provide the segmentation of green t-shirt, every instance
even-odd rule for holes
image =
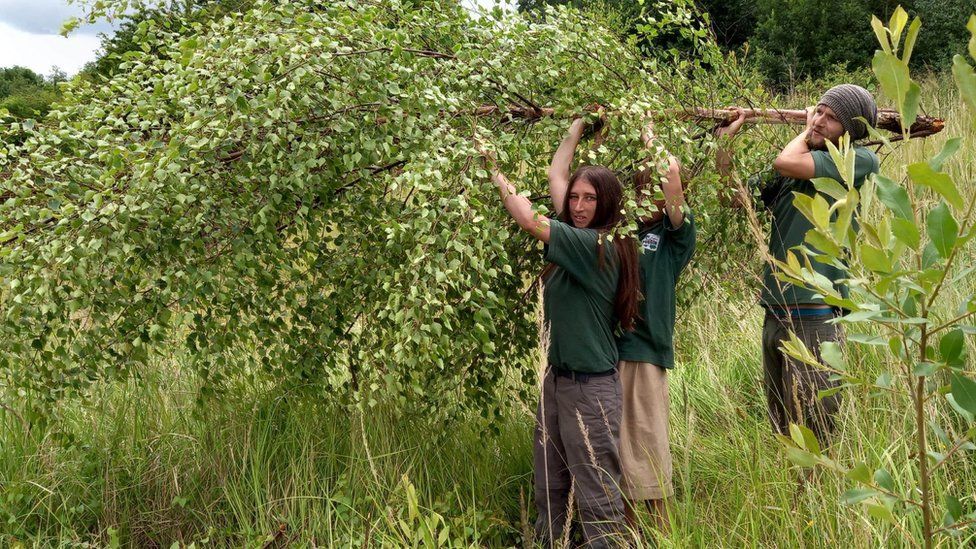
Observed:
[[[669,217],[665,216],[658,222],[640,229],[639,236],[642,246],[642,252],[639,260],[641,272],[642,291],[644,299],[639,306],[640,316],[632,332],[624,332],[616,339],[620,360],[646,362],[666,368],[672,368],[674,364],[673,353],[673,333],[675,317],[675,287],[679,275],[694,253],[696,233],[693,217],[689,212],[680,227],[673,229]]]
[[[576,228],[556,220],[550,220],[550,239],[545,249],[545,259],[557,266],[544,282],[544,313],[549,332],[548,360],[551,365],[568,370],[587,373],[604,372],[616,366],[617,352],[613,333],[617,320],[614,314],[614,300],[619,278],[619,270],[614,244],[606,239],[603,243],[604,254],[603,267],[599,266],[598,245],[601,236],[596,230]]]
[[[753,180],[752,184],[759,187],[761,200],[772,215],[772,224],[769,245],[770,255],[779,260],[785,260],[787,250],[804,243],[805,234],[814,227],[793,204],[793,192],[814,196],[817,192],[812,181],[788,178],[772,172],[768,172]],[[810,290],[787,283],[775,278],[771,264],[766,264],[763,281],[764,285],[760,300],[763,306],[787,307],[802,304],[823,304],[823,299]],[[855,188],[859,188],[869,174],[879,172],[879,161],[874,152],[862,147],[855,147]],[[828,177],[844,184],[837,168],[827,151],[812,151],[815,167],[815,178]],[[833,282],[835,287],[845,298],[848,294],[848,287],[839,281],[847,278],[847,271],[816,261],[811,261],[815,270]],[[829,204],[834,200],[825,195]],[[857,231],[856,219],[852,226]]]

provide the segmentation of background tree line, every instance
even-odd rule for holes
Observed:
[[[799,80],[822,77],[831,72],[869,69],[870,61],[877,44],[869,22],[873,14],[886,22],[899,3],[912,17],[919,16],[926,30],[919,38],[911,64],[914,70],[943,71],[951,65],[952,55],[963,52],[967,37],[965,23],[974,8],[973,0],[855,0],[844,2],[832,0],[698,0],[694,3],[709,25],[717,42],[724,50],[738,53],[753,63],[772,87],[782,90],[788,89]],[[614,13],[622,31],[640,36],[647,22],[658,22],[673,2],[644,0],[518,0],[518,9],[523,12],[538,10],[546,5],[569,5]],[[645,49],[683,47],[684,39],[679,35],[665,34],[648,41]]]
[[[7,68],[0,68],[0,109],[5,109],[12,115],[18,118],[44,117],[50,109],[51,105],[60,95],[57,87],[57,83],[65,80],[66,74],[55,67],[47,78],[25,67],[16,66]]]

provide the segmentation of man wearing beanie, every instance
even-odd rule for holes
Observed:
[[[775,432],[788,435],[790,422],[805,425],[814,432],[822,445],[826,446],[834,425],[833,417],[839,406],[841,396],[837,393],[818,399],[818,392],[838,386],[836,382],[829,381],[830,371],[801,363],[786,356],[779,348],[792,330],[820,360],[821,343],[829,341],[844,343],[844,334],[840,325],[827,322],[842,312],[827,305],[812,291],[780,281],[774,275],[774,267],[768,262],[765,269],[760,303],[766,310],[762,338],[764,385],[769,415]],[[846,186],[827,149],[826,142],[836,143],[847,132],[853,142],[868,136],[864,120],[873,126],[877,119],[877,108],[871,93],[858,86],[843,83],[827,91],[814,108],[808,109],[806,128],[785,146],[772,163],[772,170],[750,179],[749,185],[772,216],[769,252],[776,260],[785,261],[787,250],[799,246],[813,247],[804,242],[805,233],[814,227],[793,205],[793,192],[814,196],[818,193],[810,179],[829,177]],[[718,171],[734,193],[730,201],[734,207],[749,203],[751,197],[732,185],[730,143],[745,121],[745,113],[738,109],[737,119],[717,132],[721,142],[716,159]],[[859,188],[867,176],[878,171],[879,163],[877,156],[867,148],[855,146],[855,187]],[[814,260],[811,264],[817,272],[833,282],[842,295],[847,296],[846,271]],[[823,196],[830,204],[834,201],[828,196]]]

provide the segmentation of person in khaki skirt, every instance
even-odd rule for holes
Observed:
[[[664,199],[655,202],[656,212],[640,220],[638,235],[642,249],[639,261],[644,300],[639,305],[639,317],[632,332],[622,332],[617,340],[623,407],[620,432],[621,488],[625,503],[625,513],[629,525],[636,528],[636,508],[643,500],[660,531],[667,533],[670,529],[666,499],[673,495],[671,454],[669,446],[669,404],[667,372],[674,364],[672,339],[675,319],[675,288],[678,277],[693,255],[696,235],[693,217],[685,206],[679,162],[668,154],[668,168],[662,175],[653,167],[641,171],[634,179],[639,191],[653,192],[659,177]],[[648,149],[655,148],[652,123],[649,116],[641,138]]]

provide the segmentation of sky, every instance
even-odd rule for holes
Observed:
[[[39,74],[48,75],[52,72],[52,67],[57,66],[69,76],[76,74],[86,63],[95,60],[100,46],[99,33],[111,34],[113,28],[107,23],[79,26],[66,38],[59,35],[62,23],[71,17],[82,15],[78,3],[69,5],[66,0],[0,0],[0,67],[24,66]],[[489,7],[495,6],[496,0],[460,0],[467,8]],[[502,0],[501,4],[512,7],[514,0]]]
[[[100,45],[99,32],[111,33],[112,28],[108,23],[80,26],[66,39],[58,34],[63,22],[73,16],[80,16],[81,10],[77,4],[68,5],[66,0],[0,0],[0,67],[23,66],[43,75],[50,74],[52,67],[56,66],[69,75],[75,74],[88,62],[94,60]]]

